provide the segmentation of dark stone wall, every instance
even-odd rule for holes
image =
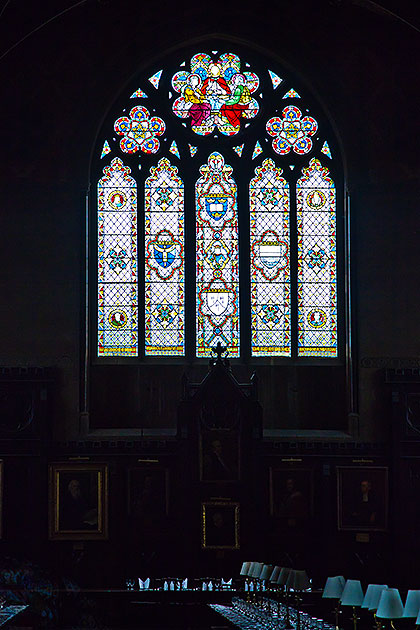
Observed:
[[[393,467],[409,501],[416,491],[418,474],[415,461],[399,472],[399,460],[391,457],[391,389],[385,382],[384,367],[415,365],[420,352],[419,317],[418,210],[420,159],[418,148],[418,106],[420,89],[415,70],[419,60],[420,38],[418,32],[377,5],[307,0],[248,5],[215,1],[212,5],[182,2],[89,1],[68,11],[70,1],[26,3],[22,20],[20,3],[9,3],[2,16],[3,32],[0,54],[2,85],[1,183],[0,366],[52,367],[54,374],[50,408],[44,419],[51,439],[72,444],[69,452],[52,442],[29,458],[32,447],[1,441],[8,472],[5,485],[5,533],[9,552],[48,553],[53,548],[71,563],[72,544],[47,542],[47,463],[83,453],[85,418],[79,419],[83,401],[85,195],[89,185],[91,153],[103,119],[118,94],[137,72],[151,60],[197,38],[197,46],[214,33],[273,55],[302,81],[327,111],[340,141],[351,202],[351,276],[355,414],[350,416],[348,380],[344,366],[306,367],[258,366],[259,394],[265,428],[292,431],[326,429],[351,433],[353,453],[345,461],[357,460],[357,442],[363,443],[363,457]],[[118,442],[120,429],[168,429],[175,430],[184,371],[196,382],[205,376],[206,367],[194,365],[142,365],[90,366],[89,429],[113,429],[118,456],[105,449],[101,457],[112,464],[110,543],[99,543],[89,561],[93,567],[100,557],[111,573],[121,550],[116,543],[124,534],[125,521],[121,517],[128,446]],[[341,557],[359,571],[360,544],[336,532],[336,465],[347,446],[335,446],[329,437],[312,436],[321,450],[302,442],[265,444],[259,480],[267,499],[269,464],[285,455],[313,456],[318,511],[321,515],[313,539],[325,545],[330,532],[336,537],[330,547],[331,570],[336,570],[335,550],[349,548]],[[393,548],[385,534],[378,535],[369,554],[362,545],[362,558],[375,557],[378,565]],[[247,541],[248,552],[279,553],[274,523],[271,538],[264,549]],[[419,26],[418,15],[411,13],[408,4],[383,4]],[[255,366],[240,364],[234,368],[237,380],[247,381]],[[18,496],[35,516],[31,525],[20,517]],[[176,533],[182,530],[182,519],[177,511],[177,524],[167,539],[167,545],[177,546]],[[62,10],[62,14],[25,38],[30,31]],[[151,444],[138,448],[147,454],[159,449]],[[382,443],[380,455],[371,450],[371,443]],[[176,468],[177,452],[167,460]],[[182,479],[179,475],[178,496],[182,496]],[[390,534],[397,537],[398,522]]]

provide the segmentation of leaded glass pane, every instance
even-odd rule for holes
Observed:
[[[239,280],[237,190],[232,174],[232,167],[225,164],[223,156],[216,152],[209,156],[208,163],[200,168],[201,175],[196,184],[196,247],[197,343],[197,357],[211,357],[211,349],[219,342],[227,348],[231,357],[239,357]]]
[[[259,105],[254,96],[259,86],[259,77],[253,72],[241,70],[241,60],[235,53],[224,53],[216,59],[205,53],[197,53],[191,59],[190,64],[191,72],[184,70],[178,71],[172,78],[172,86],[175,92],[181,95],[173,103],[172,109],[176,116],[183,119],[190,118],[191,122],[191,128],[197,135],[210,135],[216,128],[224,135],[231,136],[238,133],[243,120],[255,118],[259,110]]]
[[[179,170],[170,164],[168,159],[162,157],[157,166],[150,169],[150,176],[145,183],[145,355],[184,355],[184,220],[184,184],[177,174]]]
[[[291,356],[290,312],[290,262],[289,253],[290,247],[289,186],[285,179],[281,177],[282,169],[276,167],[272,159],[267,159],[255,170],[256,176],[250,183],[250,231],[251,265],[250,275],[251,281],[250,291],[251,295],[251,350],[253,356]]]
[[[119,158],[114,158],[110,165],[103,169],[104,176],[98,184],[98,356],[138,356],[138,318],[137,235],[137,188],[135,180],[129,176],[131,169],[125,166]]]
[[[303,168],[303,176],[297,181],[297,224],[298,246],[298,356],[337,357],[337,283],[336,260],[336,190],[334,182],[330,177],[328,168],[322,166],[319,160],[313,158],[308,168]]]

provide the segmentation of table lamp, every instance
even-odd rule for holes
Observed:
[[[254,579],[255,586],[259,583],[257,581],[259,578],[263,569],[264,564],[260,562],[256,562],[252,564],[254,565],[252,568],[249,575]]]
[[[360,580],[347,580],[344,587],[340,600],[342,606],[352,606],[353,610],[353,624],[354,630],[357,630],[357,622],[358,618],[356,612],[356,607],[360,607],[363,602],[364,596],[361,586]]]
[[[273,570],[273,565],[268,565],[264,564],[263,567],[259,577],[262,583],[263,590],[265,590],[266,586],[266,582],[268,581],[272,574]]]
[[[278,582],[278,578],[280,574],[281,570],[281,567],[277,566],[274,566],[272,573],[269,579],[269,582],[272,583],[277,584]]]
[[[241,567],[240,574],[240,575],[244,577],[244,590],[248,591],[248,577],[252,562],[243,562]]]
[[[420,590],[408,590],[408,591],[405,603],[402,618],[417,618],[420,610]]]
[[[381,595],[376,614],[377,617],[383,619],[389,619],[390,621],[391,628],[395,628],[393,621],[395,619],[401,618],[404,610],[400,594],[397,588],[386,588],[381,591]]]
[[[338,623],[340,611],[340,600],[344,587],[346,581],[343,576],[334,576],[332,577],[328,577],[323,591],[322,598],[332,599],[336,599],[336,605],[334,610],[335,618],[335,626],[336,630],[339,630],[339,625]]]

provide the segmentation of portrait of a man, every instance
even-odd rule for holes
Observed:
[[[281,519],[284,524],[291,528],[304,525],[309,519],[312,513],[313,479],[312,470],[300,468],[270,468],[270,509],[272,516]]]
[[[105,538],[107,534],[107,465],[65,463],[65,464],[50,464],[50,538],[73,539]]]
[[[206,430],[201,434],[200,445],[200,477],[202,481],[235,481],[239,479],[239,437],[236,431],[216,430]]]
[[[239,549],[239,503],[217,502],[202,503],[202,547],[208,549]]]
[[[387,527],[388,470],[386,467],[337,467],[338,509],[338,528],[352,530],[373,530],[384,531]]]
[[[168,513],[169,495],[169,472],[167,468],[137,467],[128,470],[128,513],[132,520],[144,527],[152,528],[161,525],[165,519]]]

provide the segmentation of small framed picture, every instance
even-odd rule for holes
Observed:
[[[288,527],[296,527],[304,525],[311,517],[313,512],[313,470],[308,468],[288,467],[270,467],[270,512],[272,516],[283,520]]]
[[[362,467],[352,466],[337,467],[337,492],[338,514],[338,530],[374,531],[386,531],[388,526],[388,468],[380,466],[366,466]]]
[[[106,539],[108,535],[108,468],[106,464],[65,462],[49,464],[49,537],[53,540],[81,540]]]
[[[202,549],[240,549],[239,526],[239,502],[212,501],[202,503]]]
[[[221,482],[223,481],[232,482],[240,480],[240,441],[238,431],[222,429],[203,429],[200,438],[200,480],[208,482]]]
[[[161,467],[135,467],[128,469],[128,515],[136,522],[146,528],[153,528],[162,525],[169,513],[169,469]]]

